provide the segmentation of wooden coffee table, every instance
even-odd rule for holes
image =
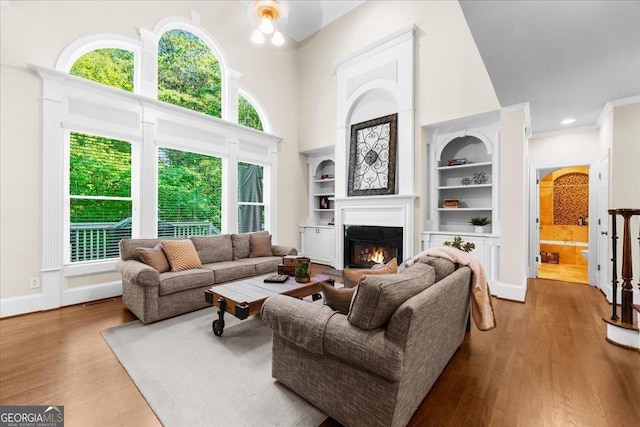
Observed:
[[[213,333],[217,336],[222,336],[224,329],[224,312],[229,313],[242,320],[259,313],[265,300],[272,295],[281,294],[299,298],[303,298],[311,295],[314,301],[320,299],[320,282],[332,280],[329,276],[321,274],[312,275],[310,281],[305,283],[297,283],[294,277],[289,277],[284,283],[265,283],[264,279],[276,272],[214,286],[210,289],[205,290],[205,298],[207,302],[219,308],[218,313],[218,319],[214,320],[212,324]]]

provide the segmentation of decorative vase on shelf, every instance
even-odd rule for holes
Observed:
[[[484,233],[485,231],[485,226],[477,226],[476,224],[475,228],[475,232],[478,233]]]

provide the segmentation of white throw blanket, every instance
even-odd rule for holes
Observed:
[[[452,262],[467,266],[472,270],[472,316],[476,325],[479,330],[486,331],[496,328],[496,323],[494,311],[492,306],[491,295],[484,268],[478,259],[472,255],[450,246],[443,246],[425,250],[406,262],[407,267],[412,265],[424,256],[428,256],[447,259]]]

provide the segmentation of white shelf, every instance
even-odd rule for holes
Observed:
[[[470,168],[480,167],[487,166],[491,166],[493,162],[480,162],[478,163],[470,163],[461,165],[445,166],[440,166],[435,169],[439,170],[452,170]]]
[[[329,193],[317,193],[313,195],[316,197],[325,196],[332,197],[336,194],[332,192]]]
[[[492,207],[479,207],[477,208],[437,208],[438,211],[446,212],[457,211],[467,212],[474,211],[492,211]]]
[[[313,211],[316,212],[334,212],[334,209],[324,209],[314,208]]]
[[[443,186],[435,187],[439,190],[460,189],[467,189],[484,188],[488,188],[492,187],[493,184],[489,183],[487,184],[479,184],[465,185]]]
[[[325,179],[314,179],[313,182],[316,183],[335,182],[335,178],[329,178]]]

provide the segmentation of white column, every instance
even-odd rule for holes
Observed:
[[[237,221],[238,215],[238,202],[237,198],[238,188],[238,175],[237,171],[239,143],[237,136],[231,136],[228,141],[229,147],[229,155],[227,159],[222,158],[222,169],[223,183],[227,183],[222,188],[222,233],[238,233],[238,227]]]
[[[65,214],[64,179],[66,166],[64,132],[61,126],[63,106],[62,101],[62,81],[50,79],[43,82],[42,119],[42,153],[43,165],[42,188],[42,229],[42,303],[41,310],[60,307],[63,288],[63,269],[65,245],[64,234],[66,221]]]
[[[132,238],[157,238],[158,204],[157,188],[158,168],[158,151],[155,141],[156,111],[153,107],[142,104],[142,138],[141,143],[133,144],[132,157],[132,195],[134,208]]]

